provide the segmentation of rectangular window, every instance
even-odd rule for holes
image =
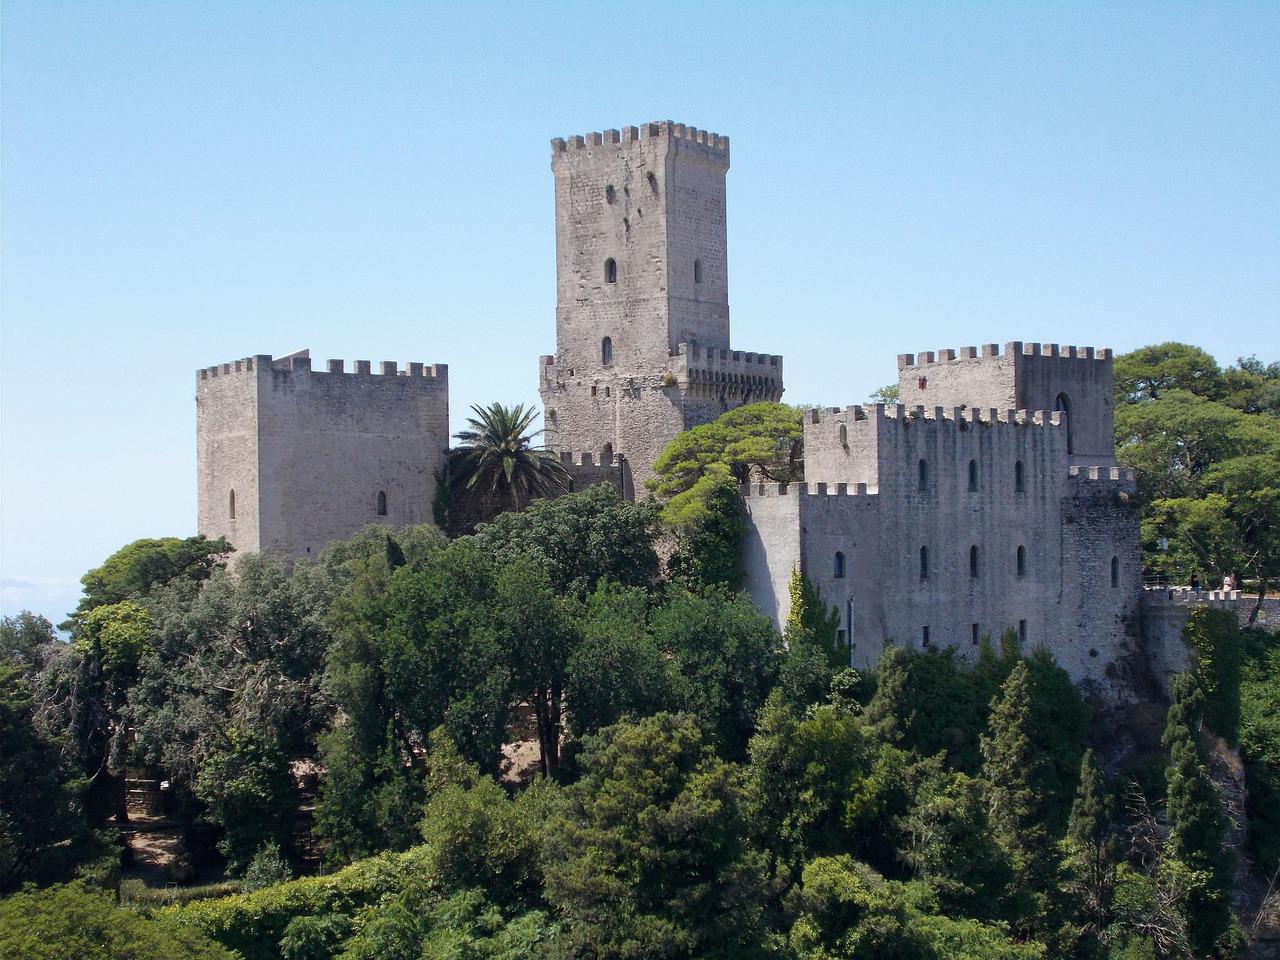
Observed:
[[[845,644],[846,640],[846,631],[843,629],[839,629],[837,632],[837,642],[841,645]]]
[[[930,643],[930,629],[927,625],[922,627],[922,646],[928,647]]]
[[[1025,646],[1027,639],[1027,622],[1025,619],[1019,620],[1018,633],[1020,645],[1025,648]]]
[[[591,396],[596,398],[597,394],[597,386],[592,384],[591,391]]]
[[[979,639],[980,625],[977,623],[971,623],[971,643],[975,646],[979,644]]]

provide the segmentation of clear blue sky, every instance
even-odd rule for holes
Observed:
[[[450,363],[454,428],[472,402],[536,402],[537,356],[554,349],[552,137],[669,118],[732,136],[729,188],[730,299],[736,347],[785,354],[789,401],[849,404],[895,377],[895,353],[1015,339],[1128,348],[1170,338],[1200,344],[1226,363],[1245,353],[1280,360],[1280,3],[1023,3],[436,5],[421,3],[6,3],[3,7],[2,300],[0,304],[0,572],[4,613],[28,606],[57,620],[76,602],[78,576],[130,539],[195,533],[194,370],[254,353],[312,349],[313,356]]]

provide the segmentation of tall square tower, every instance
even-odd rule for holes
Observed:
[[[743,403],[780,398],[783,389],[781,357],[731,351],[727,289],[726,176],[729,166],[729,138],[685,125],[665,121],[552,141],[552,166],[555,182],[557,288],[557,353],[542,358],[541,383],[549,448],[564,452],[626,458],[636,482],[641,484],[666,443],[676,434]]]

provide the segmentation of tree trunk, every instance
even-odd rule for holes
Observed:
[[[1259,590],[1257,599],[1251,611],[1247,621],[1247,626],[1251,627],[1255,625],[1259,613],[1266,594],[1267,584],[1267,579],[1265,576],[1260,578]]]

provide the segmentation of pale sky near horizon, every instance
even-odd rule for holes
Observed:
[[[0,28],[0,611],[30,608],[57,621],[76,604],[79,575],[133,538],[195,533],[194,370],[255,353],[449,363],[454,429],[474,402],[537,402],[537,356],[554,351],[554,250],[549,138],[666,118],[729,134],[730,298],[735,349],[785,354],[787,401],[844,405],[895,379],[895,353],[1019,339],[1128,349],[1169,339],[1199,344],[1227,364],[1244,354],[1280,361],[1280,3],[473,4],[220,2],[80,3],[5,1]]]

